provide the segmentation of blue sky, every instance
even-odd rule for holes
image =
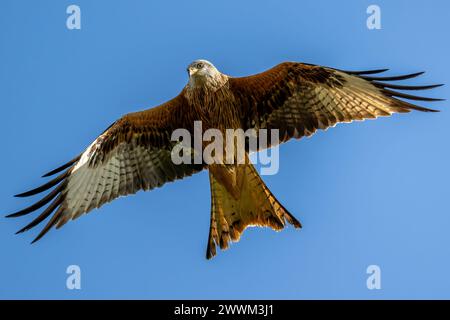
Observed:
[[[209,225],[210,201],[207,171],[153,191],[119,199],[49,234],[34,246],[29,244],[38,230],[18,236],[13,234],[31,218],[0,219],[0,298],[89,298],[202,298],[284,298],[288,299],[335,298],[450,298],[450,222],[449,197],[450,163],[448,102],[431,105],[444,111],[437,114],[412,113],[368,122],[341,125],[307,139],[291,142],[280,147],[280,172],[263,178],[278,198],[304,225],[301,231],[288,228],[278,234],[268,229],[248,229],[239,242],[209,262],[204,258]],[[237,76],[257,73],[285,60],[301,61],[352,70],[389,67],[391,74],[427,70],[423,77],[406,83],[450,83],[448,1],[326,1],[168,1],[157,3],[143,0],[125,1],[30,1],[2,0],[0,6],[0,90],[2,153],[0,160],[0,200],[2,213],[10,213],[32,203],[36,199],[18,199],[11,196],[43,183],[41,174],[65,162],[81,151],[113,121],[125,113],[155,106],[178,94],[187,81],[185,68],[194,58],[210,59],[222,72]],[[66,285],[66,267],[74,264],[81,267],[81,290],[67,290]],[[71,3],[81,7],[81,30],[67,30],[66,9]],[[381,7],[382,30],[368,30],[366,9],[372,3]],[[381,268],[381,290],[368,290],[366,268],[373,263]],[[431,95],[450,98],[450,86],[435,89]]]

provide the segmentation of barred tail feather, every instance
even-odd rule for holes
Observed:
[[[222,183],[220,178],[216,178],[219,170],[227,170],[225,166],[214,167],[214,170],[210,170],[211,202],[211,216],[209,236],[206,255],[206,259],[210,259],[216,255],[216,244],[222,249],[227,249],[231,241],[235,242],[239,241],[241,234],[247,227],[252,226],[269,227],[274,230],[278,231],[284,228],[287,222],[297,228],[301,228],[300,222],[282,206],[264,183],[252,164],[235,166],[236,182],[238,192],[230,192],[229,188]]]

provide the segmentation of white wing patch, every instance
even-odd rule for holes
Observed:
[[[121,143],[110,152],[106,161],[93,165],[90,160],[94,157],[99,145],[97,138],[86,150],[82,155],[78,163],[74,166],[69,178],[67,186],[64,191],[65,199],[62,205],[64,210],[57,227],[64,225],[67,221],[74,219],[119,197],[135,193],[139,190],[149,190],[161,186],[166,182],[185,177],[202,170],[202,165],[192,165],[184,164],[176,166],[171,159],[170,150],[144,147],[133,143]]]

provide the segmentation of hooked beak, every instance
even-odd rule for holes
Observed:
[[[189,77],[195,74],[198,70],[197,68],[190,67],[188,68],[187,69],[187,70]]]

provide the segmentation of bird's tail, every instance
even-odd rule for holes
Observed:
[[[275,230],[278,231],[284,228],[286,221],[291,224],[296,228],[301,228],[300,222],[283,207],[264,183],[251,162],[243,165],[216,165],[210,166],[209,171],[211,190],[211,216],[209,236],[206,257],[209,259],[216,255],[216,245],[219,245],[221,249],[227,249],[230,241],[238,242],[242,232],[249,226],[270,227]]]

